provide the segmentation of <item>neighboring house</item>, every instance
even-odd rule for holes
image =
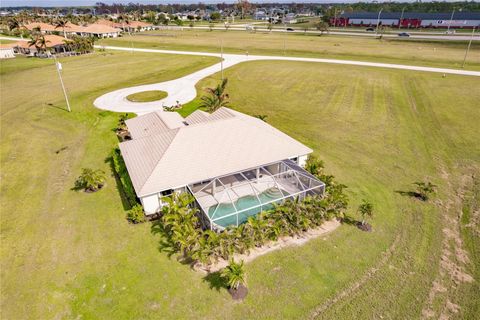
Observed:
[[[282,19],[283,23],[292,24],[298,23],[297,22],[296,15],[293,13],[289,13]]]
[[[131,32],[144,31],[153,30],[154,26],[151,24],[145,22],[139,21],[130,21],[122,23],[120,22],[114,22],[109,20],[103,19],[97,20],[97,24],[105,25],[113,28],[120,29],[127,32]]]
[[[68,35],[93,36],[100,38],[116,37],[120,36],[122,30],[117,28],[112,27],[107,25],[101,24],[96,23],[85,26],[81,26],[68,22],[65,28],[65,33]],[[39,27],[42,34],[51,34],[55,32],[63,35],[63,28],[57,27],[49,24],[33,22],[23,26],[27,29],[31,31]]]
[[[55,35],[45,35],[44,37],[46,41],[46,50],[43,55],[49,56],[53,53],[65,53],[71,51],[67,44],[68,40],[63,37]],[[33,45],[29,45],[28,41],[19,41],[13,45],[13,49],[16,53],[23,54],[31,56],[35,56],[39,55],[39,50]]]
[[[279,203],[286,199],[301,198],[311,194],[322,194],[325,185],[302,168],[312,150],[299,142],[261,120],[227,108],[222,108],[211,114],[198,110],[184,119],[177,112],[153,112],[126,121],[132,140],[120,143],[120,149],[136,193],[142,204],[147,216],[159,212],[164,204],[163,198],[175,192],[190,192],[195,198],[195,204],[200,209],[204,228],[221,229],[229,225],[237,225],[244,222],[250,216],[273,207],[273,203]]]
[[[253,16],[253,19],[258,20],[266,20],[268,19],[268,15],[267,15],[266,11],[262,10],[256,10]]]

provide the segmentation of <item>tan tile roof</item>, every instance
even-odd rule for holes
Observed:
[[[176,112],[166,112],[158,111],[156,112],[152,112],[142,116],[127,120],[126,123],[131,134],[133,139],[136,139],[152,135],[164,133],[179,127],[184,126],[184,119]]]
[[[162,132],[121,143],[120,148],[135,189],[138,196],[143,196],[196,182],[294,157],[311,153],[311,149],[259,119],[226,108],[222,108],[200,121],[196,121],[205,115],[190,117],[191,122],[185,119],[189,125],[179,127]],[[141,118],[150,115],[145,115],[129,120],[129,126],[137,126],[135,130],[139,130],[142,122],[149,126],[146,120]],[[166,113],[160,112],[156,114],[161,117]]]

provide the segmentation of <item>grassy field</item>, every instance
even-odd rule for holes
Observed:
[[[246,266],[250,294],[243,303],[234,303],[225,289],[216,287],[216,282],[158,251],[158,237],[151,233],[150,224],[130,225],[125,221],[125,211],[107,158],[117,142],[113,130],[119,115],[95,109],[91,104],[98,95],[123,87],[158,82],[178,77],[215,62],[213,58],[107,52],[100,54],[62,59],[66,85],[72,101],[72,113],[65,112],[60,87],[55,85],[55,68],[50,60],[19,59],[2,61],[1,112],[1,180],[1,237],[2,319],[40,319],[63,318],[105,319],[214,318],[222,319],[307,318],[415,319],[430,311],[436,318],[443,314],[455,318],[474,319],[479,304],[474,293],[478,291],[478,228],[475,205],[478,194],[471,177],[480,173],[480,148],[478,144],[480,85],[476,78],[369,68],[301,63],[255,62],[240,64],[226,70],[233,109],[252,114],[266,114],[268,122],[311,147],[326,162],[328,170],[349,187],[352,203],[350,214],[356,216],[355,207],[363,197],[375,203],[374,233],[364,233],[346,224],[330,235],[310,242],[302,247],[293,247],[260,257]],[[73,184],[82,167],[103,168],[108,174],[107,186],[95,195],[72,191]],[[409,190],[413,181],[428,179],[439,185],[438,197],[428,204],[399,195],[396,190]],[[442,255],[462,272],[475,278],[477,282],[457,281],[450,264],[440,263]],[[198,84],[199,90],[219,81],[219,75],[214,75]],[[453,238],[447,238],[442,229],[451,231],[466,247],[459,248]],[[455,255],[461,248],[470,259],[465,262]],[[459,227],[458,214],[463,208],[466,214]],[[195,100],[182,113],[195,110]],[[444,305],[459,305],[456,313]]]
[[[213,52],[220,53],[220,41],[223,42],[224,51],[228,53],[270,55],[280,55],[329,58],[381,62],[397,63],[411,65],[438,66],[452,68],[460,68],[465,54],[467,43],[452,43],[393,40],[381,40],[367,38],[339,36],[267,33],[261,32],[254,33],[235,31],[211,31],[185,28],[185,31],[156,31],[113,39],[106,39],[99,41],[99,44],[132,47],[145,48]],[[480,70],[480,43],[474,42],[467,60],[467,69]]]
[[[129,101],[136,102],[148,102],[160,100],[166,98],[168,95],[168,93],[163,91],[158,90],[155,90],[151,91],[146,91],[133,94],[130,95],[126,97]]]

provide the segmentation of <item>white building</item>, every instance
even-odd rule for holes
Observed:
[[[174,192],[189,192],[195,197],[195,201],[202,214],[205,225],[211,228],[222,228],[228,225],[243,223],[249,216],[271,208],[273,204],[291,198],[323,193],[324,184],[308,173],[302,167],[312,150],[261,120],[227,108],[222,108],[211,114],[197,110],[185,119],[175,112],[155,112],[140,116],[126,121],[132,140],[120,143],[120,149],[136,193],[142,204],[147,215],[155,214],[160,211],[163,204],[162,198]]]

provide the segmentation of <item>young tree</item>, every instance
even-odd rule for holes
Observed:
[[[227,106],[229,102],[228,101],[229,95],[225,91],[228,80],[226,77],[222,82],[222,83],[218,85],[214,88],[207,88],[206,91],[208,95],[201,97],[202,103],[200,107],[206,108],[209,112],[213,112],[219,109],[219,108]]]
[[[210,15],[210,19],[214,21],[219,21],[221,18],[221,14],[218,12],[214,12]]]
[[[271,33],[273,28],[273,23],[269,22],[271,23],[268,23],[267,28]]]
[[[417,197],[421,199],[422,201],[426,201],[429,199],[430,195],[436,192],[436,190],[437,186],[428,181],[429,182],[415,182],[414,185],[416,185],[416,193]]]
[[[229,264],[222,272],[222,276],[225,277],[225,278],[230,289],[237,290],[238,290],[241,285],[245,286],[245,276],[244,263],[242,260],[240,263],[236,263],[233,259],[231,259]]]
[[[95,170],[88,168],[82,168],[82,174],[77,178],[76,183],[76,188],[82,188],[88,192],[95,192],[102,188],[104,183],[106,179],[104,171],[100,170]]]
[[[373,204],[368,201],[364,199],[363,199],[361,204],[359,205],[358,210],[358,211],[362,217],[362,221],[361,224],[363,225],[367,224],[366,223],[367,218],[369,218],[373,217],[374,209]]]
[[[329,32],[328,23],[323,21],[319,21],[315,26],[317,30],[319,30],[321,32],[320,35],[323,35],[324,32]]]

